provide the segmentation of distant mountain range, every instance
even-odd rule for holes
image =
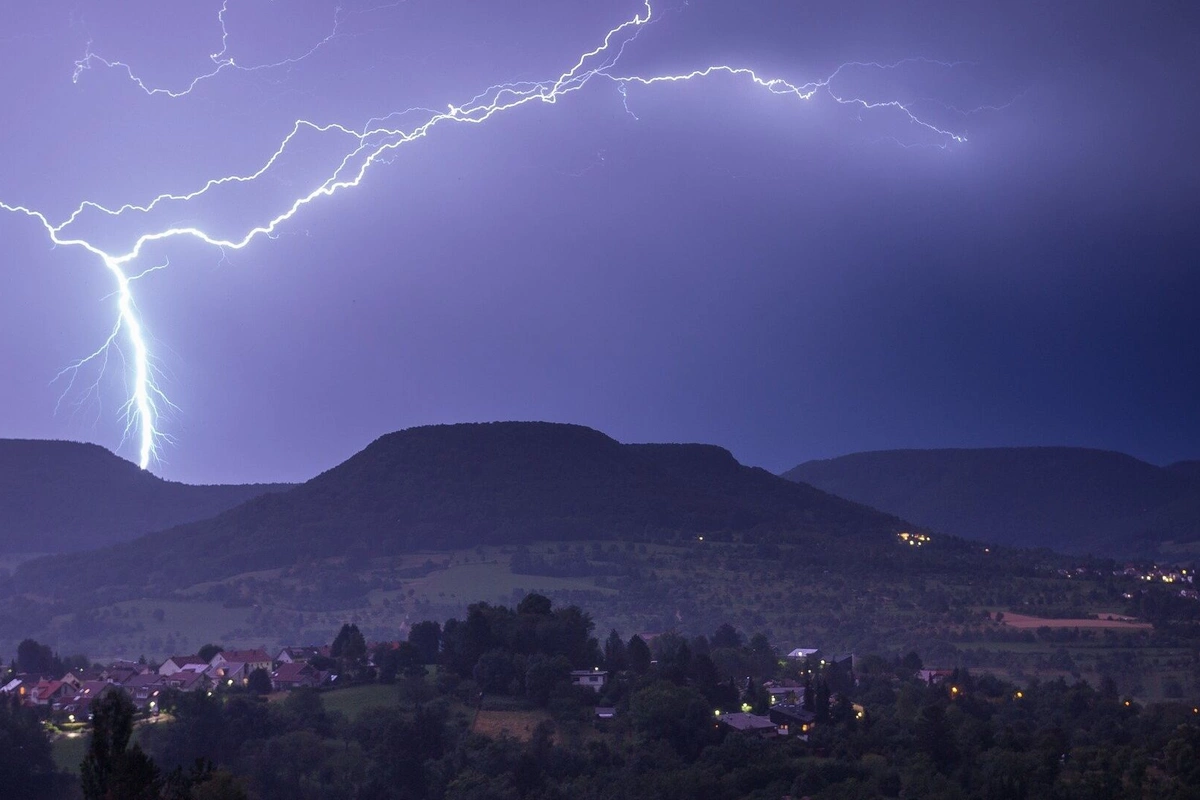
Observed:
[[[1195,555],[1200,546],[1200,460],[1159,467],[1120,453],[1080,448],[1033,447],[1027,448],[903,450],[858,453],[833,459],[804,462],[783,476],[896,515],[943,533],[1015,546],[1048,547],[1059,551],[1105,555]]]
[[[289,485],[195,486],[165,481],[96,445],[62,441],[0,440],[0,554],[62,552],[94,548],[130,540],[147,533],[211,517],[264,493],[287,490]]]
[[[622,444],[599,432],[580,426],[543,423],[490,423],[414,428],[382,437],[344,463],[283,494],[266,494],[216,516],[95,552],[37,560],[20,566],[9,587],[20,591],[79,594],[112,588],[120,594],[185,586],[247,572],[291,565],[303,560],[356,553],[368,556],[544,540],[589,540],[623,538],[650,541],[702,535],[755,542],[803,542],[814,550],[893,546],[895,533],[909,526],[897,518],[738,463],[728,451],[708,445]]]

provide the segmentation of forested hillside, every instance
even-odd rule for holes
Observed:
[[[1200,463],[1182,462],[1165,469],[1119,453],[1078,448],[1038,447],[1018,448],[878,451],[807,462],[785,473],[785,477],[888,512],[943,533],[1013,546],[1048,547],[1061,552],[1092,553],[1112,556],[1188,554],[1188,546],[1200,542]]]
[[[260,495],[288,490],[289,486],[272,484],[196,486],[165,481],[96,445],[62,441],[0,440],[0,554],[66,552],[102,547],[136,538],[143,534],[210,517]]]
[[[247,572],[358,552],[374,555],[550,540],[635,539],[639,541],[667,541],[706,535],[714,540],[808,542],[814,549],[887,547],[905,523],[896,518],[738,463],[725,449],[701,445],[625,445],[586,427],[543,423],[492,423],[416,428],[385,436],[342,464],[284,494],[262,496],[214,518],[146,536],[133,542],[84,555],[43,559],[22,565],[9,588],[42,594],[77,595],[108,586],[129,597],[160,586],[184,586]]]

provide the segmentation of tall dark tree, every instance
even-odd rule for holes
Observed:
[[[629,668],[629,662],[626,645],[616,630],[612,629],[604,645],[604,661],[606,669],[613,673],[624,671]]]
[[[730,623],[723,623],[715,632],[711,638],[711,647],[715,649],[720,648],[737,649],[741,648],[744,640],[742,635]]]
[[[18,645],[16,663],[17,672],[24,673],[61,677],[63,670],[63,665],[49,646],[40,643],[33,639],[25,639]]]
[[[367,653],[365,638],[356,624],[346,623],[342,627],[332,643],[331,654],[335,658],[341,659],[353,663],[359,663],[364,659]]]
[[[247,680],[247,688],[252,692],[259,695],[264,695],[272,693],[273,687],[270,675],[265,668],[259,667],[250,673]]]
[[[442,634],[439,623],[432,621],[422,621],[412,626],[409,633],[408,641],[416,646],[421,652],[422,663],[427,664],[437,663]]]
[[[5,695],[0,695],[0,786],[2,795],[35,800],[55,798],[55,784],[61,781],[55,770],[50,743],[33,709],[22,708],[16,697],[10,699]]]
[[[106,692],[92,704],[93,729],[88,751],[80,767],[81,787],[86,800],[158,800],[164,781],[153,761],[136,745],[128,747],[132,733],[135,708],[131,700],[120,690]]]
[[[630,669],[639,674],[644,674],[649,671],[652,660],[650,648],[639,635],[634,634],[630,639],[627,649]]]

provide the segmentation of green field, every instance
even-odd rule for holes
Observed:
[[[86,754],[88,745],[88,737],[81,735],[69,736],[63,736],[55,739],[52,744],[52,750],[55,763],[58,768],[73,773],[77,773],[81,762]]]
[[[364,712],[376,708],[399,708],[399,690],[395,685],[369,684],[330,691],[321,695],[324,706],[327,711],[340,713],[352,721]]]

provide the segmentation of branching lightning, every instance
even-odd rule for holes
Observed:
[[[717,64],[674,74],[645,76],[619,73],[617,68],[625,51],[654,18],[648,1],[641,12],[608,31],[595,49],[585,52],[555,79],[496,84],[462,104],[449,104],[445,110],[409,109],[374,118],[361,128],[299,119],[261,166],[253,172],[216,177],[191,190],[157,195],[145,203],[111,207],[89,200],[82,201],[64,220],[55,223],[44,213],[19,204],[0,203],[0,208],[39,222],[55,246],[81,249],[93,255],[110,274],[115,284],[116,321],[103,345],[59,374],[68,377],[68,392],[81,368],[92,363],[104,368],[111,350],[122,341],[129,393],[123,409],[127,436],[137,442],[139,464],[145,469],[155,460],[166,437],[159,422],[170,404],[161,387],[148,337],[132,288],[137,278],[162,266],[137,274],[133,270],[149,245],[179,239],[194,239],[226,252],[243,249],[256,239],[273,237],[311,203],[359,185],[374,165],[387,162],[397,150],[451,124],[480,125],[495,116],[535,103],[553,104],[597,80],[615,85],[625,110],[636,119],[628,104],[632,88],[703,80],[721,76],[743,80],[770,93],[808,101],[819,95],[860,110],[894,114],[942,146],[964,143],[965,137],[918,116],[910,104],[897,100],[872,100],[839,92],[834,85],[845,72],[857,69],[891,70],[920,59],[890,63],[852,62],[843,64],[823,79],[795,84],[781,78],[766,78],[749,68]],[[112,252],[72,231],[84,214],[113,218],[144,215],[167,203],[187,203],[228,184],[256,182],[274,168],[302,131],[346,140],[344,155],[324,180],[246,227],[238,236],[222,236],[197,225],[151,228],[136,234],[123,250]],[[185,88],[172,90],[148,85],[124,62],[104,60],[90,49],[76,65],[73,80],[78,81],[84,71],[100,66],[123,71],[137,88],[151,97],[181,98],[226,71],[253,71],[285,67],[311,56],[339,35],[337,16],[331,33],[304,54],[278,63],[243,67],[230,56],[226,0],[218,15],[222,48],[211,56],[215,68],[193,79]],[[416,116],[419,121],[405,127],[400,121]],[[951,68],[951,63],[927,62]]]

